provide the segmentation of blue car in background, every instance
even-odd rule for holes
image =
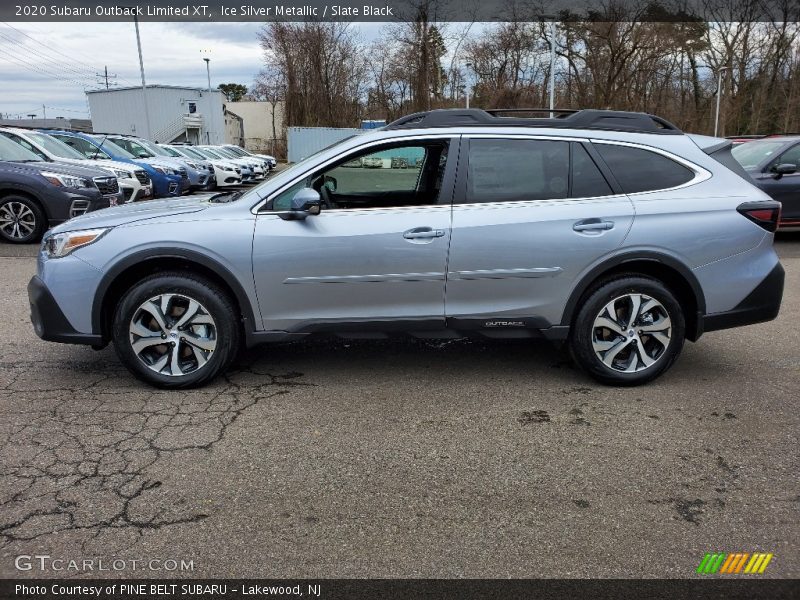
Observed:
[[[89,159],[110,159],[134,164],[144,169],[151,178],[154,191],[154,197],[170,197],[179,196],[188,190],[189,182],[172,164],[161,164],[157,161],[152,160],[144,161],[137,158],[102,135],[89,134],[70,131],[45,129],[40,131],[56,138],[70,146]]]

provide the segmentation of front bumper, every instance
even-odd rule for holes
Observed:
[[[702,332],[707,332],[770,321],[777,317],[781,304],[784,285],[785,272],[781,264],[777,263],[772,270],[753,291],[732,310],[703,316],[701,322]]]
[[[102,336],[77,332],[59,307],[50,291],[38,276],[33,276],[28,285],[28,291],[31,313],[30,318],[37,336],[47,341],[76,344],[86,344],[94,346],[104,346]]]

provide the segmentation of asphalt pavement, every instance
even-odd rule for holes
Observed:
[[[647,386],[630,389],[603,387],[577,371],[547,344],[522,341],[324,341],[278,345],[246,352],[225,376],[203,389],[184,392],[159,391],[140,384],[119,364],[113,351],[41,342],[31,328],[25,287],[34,270],[35,247],[0,246],[0,333],[0,577],[89,576],[98,572],[15,568],[19,556],[48,555],[51,559],[125,561],[121,570],[101,574],[147,577],[692,577],[706,551],[774,552],[766,577],[800,577],[800,455],[798,451],[800,372],[800,234],[786,234],[777,243],[787,274],[783,309],[775,322],[707,334],[686,349],[672,371]],[[169,569],[171,560],[191,562],[191,570]],[[157,559],[155,572],[142,562]]]

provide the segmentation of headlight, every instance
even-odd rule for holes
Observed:
[[[199,170],[200,168],[197,164],[189,162],[185,163],[191,168],[195,170]]]
[[[51,235],[44,240],[44,246],[49,258],[59,258],[67,255],[77,248],[93,243],[99,239],[111,229],[109,228],[96,229],[75,231]]]
[[[41,175],[51,183],[56,186],[74,188],[83,188],[92,186],[87,181],[79,177],[72,176],[58,173],[46,172],[41,172]]]
[[[153,166],[153,169],[159,173],[164,174],[168,173],[167,172],[164,168],[156,166]]]
[[[113,169],[113,171],[116,177],[126,179],[132,178],[134,176],[130,173],[125,171]]]

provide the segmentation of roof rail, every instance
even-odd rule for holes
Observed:
[[[678,135],[683,133],[678,127],[666,120],[646,113],[588,109],[569,111],[565,109],[555,109],[559,116],[552,118],[497,117],[496,113],[515,112],[550,112],[550,109],[533,109],[491,109],[487,111],[480,109],[441,109],[407,115],[387,125],[385,129],[390,130],[420,128],[452,127],[527,127],[577,129],[588,129]]]

